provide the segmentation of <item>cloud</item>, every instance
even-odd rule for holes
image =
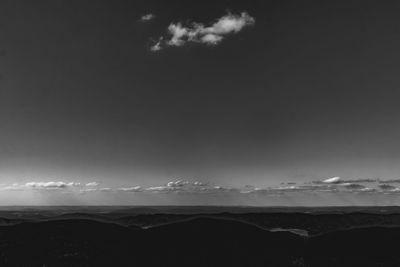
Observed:
[[[197,23],[195,22],[190,25],[185,26],[182,22],[172,23],[168,26],[168,37],[160,37],[156,43],[151,47],[151,51],[159,51],[165,46],[174,46],[179,47],[191,42],[205,44],[210,46],[219,44],[227,35],[237,33],[246,27],[255,24],[255,19],[246,12],[243,12],[239,14],[234,14],[230,13],[218,19],[213,23],[208,25],[208,26],[202,23]]]
[[[176,181],[168,182],[167,185],[169,187],[182,187],[186,185],[189,185],[190,183],[190,182],[182,180],[180,180]]]
[[[338,189],[336,185],[326,184],[305,184],[303,185],[288,185],[276,187],[264,188],[256,188],[251,192],[254,193],[270,193],[274,194],[279,193],[302,192],[315,192],[319,191],[322,192],[331,192],[338,191]]]
[[[399,191],[399,188],[396,187],[388,184],[379,184],[379,188],[384,191],[390,191],[392,192]]]
[[[175,181],[171,181],[164,185],[158,186],[149,187],[144,190],[148,192],[161,193],[169,193],[173,192],[188,193],[204,193],[221,192],[238,191],[238,189],[224,187],[215,185],[211,185],[207,183],[196,181],[192,182],[185,180],[179,180]]]
[[[386,183],[384,184],[393,183],[400,183],[400,179],[391,179],[387,180],[378,180],[379,183]]]
[[[0,189],[1,190],[9,190],[13,191],[18,190],[58,190],[65,189],[76,188],[81,186],[81,183],[77,182],[71,182],[55,181],[41,182],[43,181],[38,182],[35,181],[31,182],[27,182],[23,184],[14,183],[10,185],[3,185]]]
[[[95,187],[99,185],[99,183],[95,182],[90,182],[85,184],[87,185],[85,186],[90,187]]]
[[[326,179],[317,181],[298,183],[290,182],[285,183],[283,182],[276,186],[264,187],[257,187],[253,185],[247,185],[240,187],[234,187],[224,186],[207,183],[200,181],[193,181],[181,179],[168,182],[164,184],[147,187],[138,186],[124,186],[116,188],[110,187],[98,188],[99,183],[95,182],[82,183],[78,182],[52,181],[35,181],[19,184],[17,183],[0,185],[0,190],[5,191],[16,191],[21,190],[26,191],[31,190],[38,191],[42,190],[47,191],[64,193],[102,193],[111,192],[116,193],[121,192],[140,192],[144,194],[156,193],[197,194],[212,194],[216,195],[233,194],[260,194],[268,196],[279,196],[295,194],[334,193],[362,193],[366,192],[376,194],[388,194],[400,192],[400,188],[390,184],[393,180],[386,180],[390,182],[385,184],[383,180],[373,179],[359,179],[347,180],[336,177]]]
[[[117,191],[128,192],[142,192],[143,190],[141,186],[136,186],[132,187],[126,187],[118,188]]]
[[[86,189],[81,189],[80,192],[83,193],[99,192],[110,192],[114,190],[111,188],[84,188]]]
[[[189,34],[190,30],[191,29],[186,28],[181,25],[181,23],[176,23],[178,24],[173,24],[169,25],[168,30],[171,35],[171,37],[169,41],[167,41],[167,44],[173,46],[180,46],[184,44],[185,44],[185,40],[182,39],[187,36]]]
[[[377,179],[364,179],[360,178],[362,179],[355,179],[347,180],[343,180],[343,182],[348,182],[352,183],[350,182],[359,183],[370,183],[377,182]]]
[[[324,183],[328,183],[330,184],[339,183],[341,182],[341,178],[339,177],[335,177],[327,179],[326,179],[321,182]]]
[[[162,49],[161,44],[163,40],[163,37],[160,37],[158,41],[153,45],[150,48],[150,49],[152,52],[156,52]]]
[[[332,184],[349,183],[370,183],[377,182],[377,179],[368,179],[363,178],[359,179],[352,179],[346,180],[342,179],[339,177],[335,177],[327,179],[320,181],[313,181],[312,183],[318,184],[323,183],[328,184]]]
[[[344,183],[339,185],[345,188],[345,189],[359,191],[357,190],[362,190],[366,188],[367,187],[361,184],[355,183]]]
[[[111,192],[112,190],[112,188],[107,188],[109,187],[105,188],[102,188],[98,189],[98,191],[103,192]]]
[[[155,186],[153,187],[149,187],[145,189],[145,191],[152,192],[168,192],[177,191],[181,191],[181,189],[173,187],[163,186]]]
[[[56,182],[52,181],[48,182],[26,182],[24,186],[29,188],[42,189],[60,189],[70,187],[80,186],[82,184],[75,182],[70,182],[68,183],[60,181]]]
[[[98,189],[96,188],[88,188],[86,189],[81,189],[80,192],[83,193],[98,192]]]
[[[147,22],[152,20],[155,19],[156,15],[151,13],[147,13],[149,14],[144,14],[146,15],[141,16],[140,21],[143,22]]]

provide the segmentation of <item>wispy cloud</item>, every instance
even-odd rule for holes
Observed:
[[[90,187],[95,187],[99,185],[99,183],[95,182],[90,182],[85,184],[87,185],[85,186]]]
[[[81,184],[77,182],[70,182],[66,183],[66,182],[59,181],[57,182],[52,181],[48,182],[29,182],[24,184],[25,187],[27,187],[39,189],[58,189],[70,187],[80,186]]]
[[[7,185],[3,185],[0,189],[1,190],[43,190],[64,189],[82,186],[81,185],[81,183],[77,182],[73,182],[53,181],[49,181],[47,182],[27,182],[23,184],[13,183],[15,184]]]
[[[198,43],[213,46],[219,44],[228,35],[240,32],[245,27],[255,24],[255,18],[251,16],[246,12],[243,12],[239,14],[234,14],[230,13],[217,19],[214,23],[206,24],[195,22],[185,26],[182,22],[172,23],[168,26],[168,34],[166,37],[162,36],[158,38],[156,42],[150,49],[152,51],[158,51],[167,46],[173,46],[177,47],[182,46],[188,43]]]
[[[99,184],[95,182],[84,183],[72,181],[74,182],[56,181],[33,181],[29,182],[23,183],[4,184],[0,186],[0,190],[52,190],[56,190],[77,189],[87,187],[97,187]],[[97,190],[95,189],[93,188],[93,190]]]
[[[161,50],[162,48],[163,37],[160,37],[157,42],[150,47],[150,49],[152,52],[156,52]]]
[[[143,190],[141,186],[136,186],[132,187],[123,187],[116,189],[117,191],[128,192],[142,192]]]
[[[365,178],[355,179],[348,179],[350,180],[343,179],[339,177],[334,177],[323,180],[313,181],[312,183],[318,184],[323,183],[327,184],[331,184],[350,183],[373,183],[378,181],[380,180],[374,179]]]
[[[400,179],[394,179],[382,180],[378,179],[377,181],[380,183],[386,183],[384,184],[395,183],[399,183],[400,185]]]
[[[100,192],[110,192],[115,191],[111,188],[108,187],[104,188],[85,188],[78,190],[82,193]]]
[[[399,188],[388,184],[379,184],[378,186],[381,190],[386,191],[395,192],[400,190]]]
[[[142,15],[140,19],[141,22],[147,22],[152,20],[156,18],[156,15],[152,13],[147,13],[149,14]]]

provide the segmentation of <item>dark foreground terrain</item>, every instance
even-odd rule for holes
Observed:
[[[5,226],[0,229],[0,266],[400,266],[400,257],[397,245],[400,239],[400,228],[382,228],[376,227],[334,232],[316,237],[303,237],[287,232],[271,232],[238,222],[204,218],[185,222],[167,225],[145,230],[86,220],[65,220],[36,223],[26,223],[13,226]]]
[[[128,215],[123,217],[77,213],[58,215],[54,219],[36,214],[37,218],[48,218],[32,221],[32,214],[20,217],[19,222],[15,219],[5,219],[0,227],[0,266],[219,266],[272,266],[319,266],[323,267],[334,266],[400,266],[399,244],[400,240],[400,226],[395,224],[398,214],[355,213],[333,214],[275,213],[252,213],[240,214],[254,219],[260,217],[265,226],[268,216],[276,219],[276,225],[280,216],[288,231],[275,228],[268,230],[236,218],[237,214],[226,213],[209,216],[180,214],[179,220],[171,214],[173,219],[160,225],[160,216],[165,221],[167,214]],[[329,231],[321,231],[317,234],[307,236],[302,232],[293,231],[292,226],[307,225],[309,231],[313,223],[316,228],[324,228],[322,224],[330,224]],[[156,220],[158,226],[145,228],[129,224],[128,221],[139,221],[148,220],[142,225],[149,225],[152,220]],[[380,227],[376,222],[383,222]],[[338,226],[336,230],[332,225]],[[347,227],[342,226],[347,222]]]

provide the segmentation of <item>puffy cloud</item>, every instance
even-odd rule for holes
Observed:
[[[243,12],[239,15],[235,15],[230,13],[222,17],[216,22],[212,25],[210,27],[204,28],[201,27],[203,33],[208,33],[221,35],[226,34],[232,33],[232,32],[236,33],[240,31],[246,26],[251,25],[255,23],[255,19],[245,12]],[[202,26],[204,25],[199,25]]]
[[[167,44],[173,46],[180,46],[184,44],[185,44],[185,40],[182,39],[192,33],[190,33],[190,29],[183,27],[181,23],[176,23],[178,24],[173,24],[169,25],[168,30],[171,35],[171,37],[169,41],[167,41]]]
[[[140,21],[143,22],[151,21],[151,20],[155,19],[156,15],[151,13],[147,13],[149,14],[146,14],[142,16],[141,15]]]
[[[243,12],[239,14],[234,14],[230,13],[220,18],[215,22],[207,26],[202,23],[192,23],[191,25],[185,26],[180,22],[172,23],[168,26],[168,37],[166,38],[160,37],[156,43],[149,49],[152,51],[159,51],[164,46],[182,46],[189,42],[200,43],[208,45],[218,45],[227,35],[240,32],[244,27],[252,25],[255,23],[255,19],[246,12]]]

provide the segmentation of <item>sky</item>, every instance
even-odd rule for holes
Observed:
[[[0,4],[0,189],[0,205],[33,204],[190,205],[361,205],[400,204],[396,196],[400,167],[400,105],[400,78],[398,74],[400,63],[400,3],[372,1],[227,1],[173,1],[150,0],[142,1],[108,0],[88,1],[44,0],[40,1],[6,0]],[[330,183],[327,189],[324,180],[340,176],[340,182]]]

